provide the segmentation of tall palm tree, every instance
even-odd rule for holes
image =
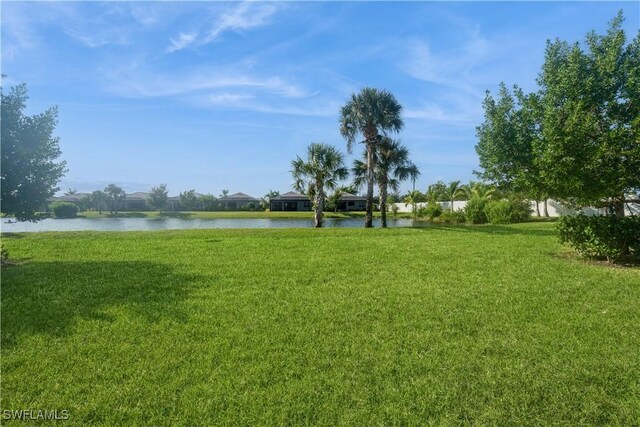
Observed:
[[[348,178],[348,171],[344,163],[344,157],[341,152],[332,146],[320,143],[311,143],[307,149],[307,160],[298,157],[291,162],[292,166],[291,172],[295,181],[294,188],[301,192],[306,192],[313,199],[314,219],[314,227],[318,228],[322,227],[323,209],[325,202],[327,189],[335,189],[339,181]]]
[[[466,195],[466,191],[464,187],[460,185],[460,181],[453,181],[448,184],[445,195],[450,202],[450,209],[452,213],[454,210],[454,201],[457,199]]]
[[[381,142],[381,134],[386,135],[387,132],[398,132],[403,128],[404,123],[401,117],[402,107],[389,91],[366,87],[357,94],[352,94],[351,99],[341,109],[341,124],[340,129],[342,136],[346,139],[348,152],[351,152],[352,147],[356,140],[357,135],[361,134],[364,138],[365,149],[367,158],[367,193],[365,227],[370,229],[373,225],[373,212],[374,158],[375,147]]]
[[[418,167],[409,160],[409,150],[399,142],[387,137],[382,137],[381,141],[375,149],[374,154],[375,165],[374,168],[374,179],[379,188],[379,203],[383,228],[387,228],[387,215],[386,217],[388,189],[390,188],[394,191],[398,191],[400,182],[409,179],[415,180],[420,174]],[[361,185],[366,181],[367,167],[366,162],[355,160],[353,170],[355,177],[355,184]]]

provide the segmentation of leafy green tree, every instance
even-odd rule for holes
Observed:
[[[126,194],[122,188],[114,184],[109,184],[104,190],[105,195],[106,193],[108,203],[109,203],[111,213],[116,213],[117,215],[120,202],[126,198]]]
[[[381,134],[385,135],[389,132],[398,132],[405,126],[401,116],[402,107],[389,91],[366,87],[357,94],[352,94],[351,99],[341,108],[341,124],[340,129],[342,136],[346,139],[348,152],[351,152],[352,147],[356,140],[357,136],[361,134],[365,138],[362,142],[365,146],[365,151],[367,159],[367,183],[365,227],[369,228],[373,226],[373,200],[375,157],[375,149],[381,141]]]
[[[198,203],[198,197],[194,189],[192,189],[184,192],[181,192],[179,196],[180,200],[180,204],[184,210],[191,211],[195,209]]]
[[[41,218],[36,212],[46,205],[46,201],[59,190],[57,184],[66,171],[66,162],[57,160],[61,153],[59,146],[59,138],[52,136],[57,122],[57,107],[51,107],[42,113],[31,116],[24,115],[28,98],[28,92],[25,83],[11,88],[10,93],[6,96],[0,87],[1,169],[0,173],[1,191],[0,200],[1,212],[6,215],[13,215],[19,221],[35,221]]]
[[[334,189],[338,186],[338,181],[348,178],[348,171],[344,163],[344,156],[335,147],[320,143],[313,143],[308,146],[306,160],[299,157],[292,161],[292,174],[295,181],[294,187],[298,191],[308,193],[313,200],[314,218],[314,226],[317,228],[322,227],[323,209],[326,199],[326,191]]]
[[[611,22],[607,34],[601,35],[591,32],[586,36],[585,50],[577,43],[572,45],[560,40],[547,43],[545,60],[539,77],[542,137],[536,147],[539,154],[541,168],[552,197],[564,200],[573,200],[578,206],[597,205],[606,200],[616,216],[624,216],[625,194],[640,188],[640,54],[640,30],[632,43],[626,44],[626,36],[622,28],[623,16],[621,11]]]
[[[409,150],[399,142],[387,137],[382,137],[381,141],[376,147],[374,151],[374,179],[380,190],[379,199],[382,227],[387,228],[387,198],[389,189],[397,192],[400,182],[409,179],[414,179],[418,177],[420,173],[416,165],[409,160]],[[367,175],[367,165],[366,161],[355,160],[353,171],[355,177],[354,184],[359,185],[366,181]]]
[[[151,209],[161,211],[167,206],[168,198],[168,190],[166,184],[161,184],[158,186],[152,187],[147,200],[147,204]]]
[[[90,209],[91,209],[92,205],[91,197],[90,195],[86,195],[82,197],[81,197],[79,201],[78,202],[78,209],[81,211],[86,211]]]
[[[342,198],[345,193],[353,194],[357,194],[357,189],[353,186],[338,186],[327,198],[327,208],[334,211],[334,213],[338,211],[340,204]]]
[[[502,82],[496,101],[487,91],[483,105],[486,120],[475,129],[479,141],[475,148],[480,160],[481,172],[476,172],[480,177],[497,185],[500,190],[524,194],[535,200],[545,200],[545,207],[548,193],[535,149],[536,141],[541,138],[539,119],[539,102],[536,94],[525,95],[516,85],[513,96]]]
[[[217,200],[215,196],[211,194],[206,194],[199,197],[199,201],[202,206],[202,209],[206,211],[211,211],[215,210],[216,206],[216,200]]]
[[[503,84],[500,89],[498,100],[493,100],[489,94],[485,100],[485,122],[478,129],[479,142],[477,148],[483,170],[480,176],[508,189],[526,194],[536,200],[551,198],[564,201],[576,207],[608,205],[613,213],[623,217],[625,203],[630,201],[627,195],[635,192],[640,186],[640,102],[640,33],[628,44],[622,27],[623,17],[621,12],[612,21],[605,35],[589,32],[584,45],[557,40],[547,42],[544,64],[538,78],[539,91],[525,96],[516,86],[513,97]]]
[[[280,195],[279,191],[269,190],[269,192],[267,193],[261,198],[260,203],[262,209],[266,211],[270,207],[270,203],[271,199],[276,197]]]
[[[102,211],[105,207],[109,198],[106,193],[100,190],[97,190],[92,192],[91,196],[90,196],[93,208],[99,211],[99,214],[102,214]]]
[[[326,205],[327,209],[331,210],[335,213],[337,212],[340,205],[340,201],[342,197],[343,193],[343,192],[342,188],[336,188],[331,194],[327,196]]]
[[[447,195],[446,197],[447,189],[447,184],[440,180],[428,187],[428,191],[431,195],[436,197],[435,201],[447,201]]]

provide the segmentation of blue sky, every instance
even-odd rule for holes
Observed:
[[[223,188],[260,197],[271,189],[283,192],[291,190],[290,162],[312,142],[323,141],[346,151],[346,145],[339,132],[339,109],[350,95],[366,85],[390,90],[404,107],[405,129],[398,137],[407,145],[422,174],[416,185],[421,189],[438,180],[470,180],[477,167],[475,128],[482,120],[481,103],[486,89],[494,92],[501,81],[534,90],[547,38],[581,42],[589,30],[603,31],[619,9],[624,9],[627,37],[636,37],[640,24],[639,2],[298,2],[239,2],[1,2],[1,63],[5,87],[26,81],[30,90],[29,113],[37,113],[54,104],[59,106],[59,123],[56,131],[69,171],[59,186],[88,192],[116,182],[128,192],[149,190],[151,186],[166,182],[172,195],[192,188],[202,193],[219,194]],[[357,145],[348,164],[362,149]]]

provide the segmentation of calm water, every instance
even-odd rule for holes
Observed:
[[[97,218],[53,219],[49,218],[36,223],[22,222],[8,224],[6,218],[1,221],[1,232],[72,231],[84,231],[88,230],[101,231],[135,231],[180,229],[245,228],[249,229],[268,228],[312,228],[312,219],[232,219],[228,218],[218,219],[199,219],[157,218],[152,219],[140,218]],[[364,219],[325,219],[323,225],[328,228],[364,228]],[[407,227],[412,225],[412,219],[388,219],[388,227]],[[374,227],[380,227],[380,220],[374,220]]]

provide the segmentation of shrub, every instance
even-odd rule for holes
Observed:
[[[492,224],[507,224],[512,223],[512,215],[511,203],[507,200],[500,200],[498,201],[492,201],[487,204],[485,209],[488,221]]]
[[[394,203],[395,204],[391,204],[390,211],[391,209],[392,217],[395,219],[397,216],[398,210],[398,206]]]
[[[75,218],[77,214],[78,210],[77,206],[72,203],[66,202],[56,202],[51,205],[51,208],[56,218]]]
[[[430,201],[426,207],[425,210],[425,216],[426,216],[432,221],[436,218],[441,216],[443,212],[443,210],[440,204],[434,201]]]
[[[560,218],[556,226],[559,233],[560,242],[568,244],[583,256],[595,259],[605,259],[609,262],[614,262],[625,256],[640,261],[640,217],[593,216],[589,217],[581,214],[574,216],[565,216]]]
[[[464,212],[467,220],[473,224],[483,224],[487,222],[487,216],[485,212],[485,207],[486,205],[485,200],[478,197],[472,197],[467,203],[464,209]]]
[[[521,199],[509,199],[509,200],[490,201],[484,209],[489,222],[493,224],[505,224],[523,222],[530,219],[531,209],[528,201]]]
[[[441,222],[448,223],[463,223],[467,220],[465,214],[462,210],[452,211],[448,209],[441,213],[439,218]]]

